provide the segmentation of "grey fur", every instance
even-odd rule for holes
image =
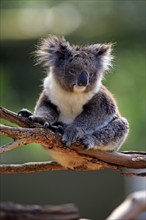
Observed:
[[[129,130],[127,120],[120,116],[116,102],[111,93],[103,86],[101,82],[107,70],[110,68],[113,57],[111,53],[112,49],[112,44],[97,44],[86,46],[72,46],[63,38],[52,36],[42,41],[36,53],[37,62],[42,64],[47,69],[48,73],[44,83],[44,88],[35,108],[34,115],[32,116],[32,120],[50,124],[53,124],[58,121],[65,123],[65,128],[62,140],[68,147],[79,139],[84,144],[87,149],[91,148],[95,148],[103,150],[111,151],[119,149],[119,148],[126,138]],[[87,71],[88,83],[82,92],[77,85],[77,81],[82,71]]]

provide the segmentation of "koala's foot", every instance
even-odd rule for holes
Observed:
[[[25,108],[22,109],[17,113],[18,115],[23,117],[28,118],[31,116],[32,116],[32,112]]]
[[[66,127],[64,131],[64,134],[62,138],[62,142],[68,147],[70,147],[70,145],[74,143],[78,140],[83,137],[84,133],[83,129],[79,127],[77,127],[73,125],[70,125]]]

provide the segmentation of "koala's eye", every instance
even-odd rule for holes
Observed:
[[[76,73],[75,69],[71,68],[69,71],[70,74],[75,74]]]
[[[91,78],[92,77],[94,76],[94,73],[91,73],[89,74]]]

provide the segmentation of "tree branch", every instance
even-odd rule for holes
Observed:
[[[18,126],[25,127],[43,127],[38,123],[36,123],[29,121],[25,118],[20,116],[14,112],[11,111],[6,109],[7,108],[0,107],[0,118],[2,118],[8,121],[18,125]]]
[[[10,143],[3,145],[0,147],[0,154],[4,153],[13,149],[18,148],[16,147],[20,146],[24,144],[23,141],[24,140],[18,140],[14,141]]]
[[[129,220],[134,219],[136,219],[140,213],[146,211],[146,191],[137,191],[139,192],[135,192],[129,195],[121,205],[116,208],[106,220],[121,219]]]
[[[7,219],[32,220],[46,220],[50,219],[63,220],[79,220],[79,212],[75,205],[73,204],[57,205],[59,206],[47,205],[43,206],[37,205],[25,205],[10,203],[1,203],[0,206],[0,219]]]
[[[30,162],[22,164],[4,164],[0,165],[0,173],[10,174],[23,173],[29,173],[45,171],[60,170],[65,170],[65,168],[61,166],[61,165],[54,161],[50,161],[46,162]]]
[[[107,152],[96,150],[87,150],[89,151],[84,150],[82,146],[78,143],[72,145],[71,148],[65,148],[61,140],[61,135],[43,127],[35,123],[31,122],[27,119],[19,116],[15,113],[5,109],[0,108],[0,114],[2,119],[8,120],[22,127],[13,127],[0,124],[0,134],[13,138],[15,141],[10,144],[5,145],[0,148],[0,153],[4,153],[22,145],[25,145],[31,143],[39,143],[45,148],[56,153],[56,152],[67,156],[68,157],[75,158],[79,161],[81,161],[81,165],[72,167],[75,170],[92,170],[109,168],[122,170],[122,168],[137,169],[142,169],[146,168],[146,153],[142,152],[127,152],[123,153],[117,152]],[[2,167],[0,167],[0,172],[2,172]],[[145,175],[144,172],[141,176]],[[137,173],[134,174],[137,175]]]

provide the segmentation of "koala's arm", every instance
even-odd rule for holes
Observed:
[[[119,115],[116,104],[109,91],[104,87],[102,87],[98,93],[92,97],[92,98],[88,103],[83,106],[83,110],[80,115],[78,115],[75,119],[72,124],[68,125],[66,129],[65,128],[65,133],[63,139],[63,140],[68,146],[72,143],[81,138],[86,134],[100,129],[105,126],[115,117]]]
[[[86,131],[98,130],[107,125],[114,117],[119,115],[116,104],[109,92],[104,89],[100,91],[84,106],[83,111],[75,120],[74,123],[77,127],[81,127]]]
[[[40,96],[35,107],[34,113],[31,117],[33,121],[38,122],[47,126],[48,124],[48,126],[53,124],[57,121],[58,117],[58,111],[56,106],[50,102],[50,101],[43,91]]]

